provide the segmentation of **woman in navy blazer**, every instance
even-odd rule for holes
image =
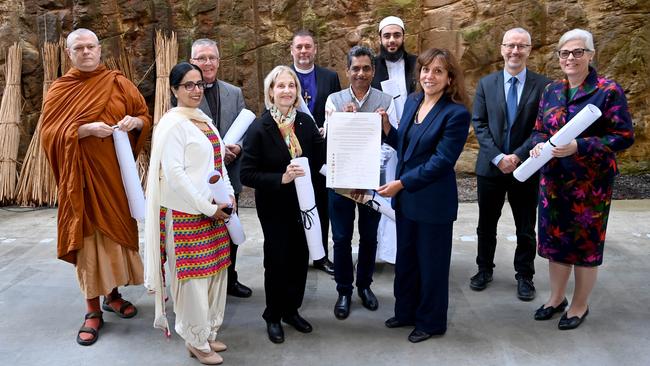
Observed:
[[[386,321],[386,327],[416,326],[407,339],[414,343],[445,333],[447,328],[448,282],[451,253],[453,222],[457,219],[458,197],[454,167],[467,138],[471,117],[467,109],[468,99],[464,88],[463,73],[452,54],[447,49],[433,49],[426,50],[418,58],[418,63],[420,91],[408,96],[398,130],[392,127],[387,118],[383,118],[384,140],[397,150],[398,158],[396,180],[381,186],[377,192],[383,196],[391,197],[396,212],[397,244],[394,290],[396,300],[394,316]]]

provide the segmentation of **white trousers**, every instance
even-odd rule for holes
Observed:
[[[166,244],[167,260],[169,271],[168,279],[170,279],[172,300],[175,316],[175,330],[185,341],[195,348],[207,353],[211,350],[208,342],[216,339],[219,328],[223,322],[227,291],[227,272],[225,268],[215,275],[206,278],[185,280],[179,281],[176,274],[172,219],[171,214],[172,210],[168,210],[166,218]]]
[[[384,215],[382,215],[378,226],[377,239],[377,253],[376,258],[380,260],[393,264],[395,263],[396,253],[396,230],[395,221],[392,220]],[[397,163],[397,155],[395,151],[393,151],[386,164],[385,174],[387,183],[395,179],[395,175]]]

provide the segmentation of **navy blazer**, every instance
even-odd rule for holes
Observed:
[[[507,134],[506,103],[504,88],[504,78],[503,69],[481,78],[475,92],[472,121],[477,140],[480,146],[476,166],[476,175],[493,177],[505,175],[490,161],[500,154]],[[526,75],[526,79],[521,97],[519,101],[515,120],[510,131],[510,145],[513,153],[517,155],[521,161],[525,161],[529,155],[529,151],[532,147],[530,141],[531,133],[537,117],[540,99],[545,87],[551,81],[544,76],[533,72],[528,69]]]
[[[398,130],[392,128],[384,141],[396,149],[398,160],[396,171],[396,180],[401,180],[404,187],[393,199],[393,207],[407,218],[414,221],[438,224],[447,224],[457,219],[458,197],[454,166],[462,151],[468,135],[471,116],[465,106],[455,103],[445,94],[428,113],[419,127],[423,133],[412,138],[407,145],[405,139],[407,132],[413,125],[415,115],[424,97],[423,93],[419,92],[408,96]]]

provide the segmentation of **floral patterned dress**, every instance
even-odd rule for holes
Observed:
[[[597,75],[596,70],[590,67],[588,76],[573,97],[569,98],[569,80],[556,81],[547,86],[540,102],[539,112],[532,138],[533,144],[546,141],[589,103],[599,107],[603,115],[576,139],[578,147],[576,154],[562,158],[554,158],[541,169],[538,211],[538,254],[554,262],[584,266],[597,266],[602,264],[605,236],[612,194],[612,184],[618,172],[615,153],[631,146],[634,140],[633,124],[627,107],[626,97],[621,87],[613,81]]]

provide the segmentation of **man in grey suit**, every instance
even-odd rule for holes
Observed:
[[[504,69],[491,74],[480,80],[475,93],[472,122],[480,148],[476,166],[479,211],[477,264],[479,272],[471,278],[470,288],[476,291],[484,290],[492,279],[496,244],[497,224],[507,195],[515,222],[517,242],[514,258],[517,283],[517,297],[523,301],[530,301],[536,296],[533,282],[536,247],[535,226],[538,191],[538,179],[535,175],[525,182],[517,182],[512,173],[520,162],[528,158],[531,132],[537,116],[539,100],[549,79],[527,69],[526,62],[531,50],[531,38],[529,33],[521,28],[514,28],[505,32],[501,46],[501,53],[505,62]]]
[[[202,70],[203,78],[207,85],[204,92],[204,97],[201,102],[200,109],[211,117],[221,136],[224,136],[241,110],[245,108],[244,99],[241,89],[216,78],[220,60],[218,47],[215,41],[208,39],[198,39],[192,45],[190,62],[196,65]],[[228,144],[226,148],[226,153],[224,160],[237,201],[242,188],[240,180],[240,158],[242,154],[242,148],[240,144]],[[233,296],[246,298],[252,296],[252,290],[239,282],[235,268],[237,251],[238,246],[231,243],[230,248],[231,265],[228,269],[228,286],[227,293]]]

